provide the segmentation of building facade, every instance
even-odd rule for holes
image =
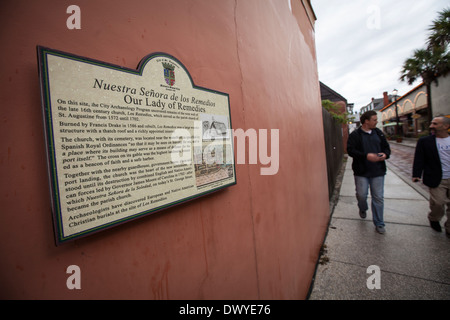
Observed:
[[[427,100],[426,85],[421,84],[385,107],[381,111],[382,116],[381,118],[385,132],[392,135],[397,134],[407,137],[415,137],[421,134],[425,134],[428,132],[429,120],[429,110]]]
[[[448,76],[438,78],[436,82],[431,83],[431,90],[432,110],[433,116],[441,114],[445,115],[450,118],[450,75],[446,75]]]
[[[415,137],[429,134],[429,130],[430,120],[437,115],[442,115],[450,117],[450,76],[437,78],[437,82],[433,82],[430,87],[431,95],[431,109],[428,105],[428,95],[426,86],[423,82],[393,102],[381,109],[383,126],[388,134],[399,134],[408,137]],[[398,120],[398,132],[396,132],[397,122]]]

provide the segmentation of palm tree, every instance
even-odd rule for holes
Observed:
[[[440,12],[438,18],[434,20],[429,30],[432,32],[428,39],[428,48],[439,47],[447,48],[450,43],[450,8],[447,8]]]
[[[447,75],[450,71],[450,52],[446,52],[445,48],[441,46],[435,46],[435,47],[424,49],[419,49],[415,50],[413,56],[405,61],[402,67],[400,81],[407,81],[409,85],[413,84],[420,76],[425,84],[430,85],[434,80],[437,84],[437,78]]]
[[[413,56],[405,61],[402,67],[400,81],[407,81],[409,85],[413,84],[417,79],[421,78],[427,89],[427,102],[429,110],[429,121],[431,122],[432,118],[431,97],[431,85],[434,81],[438,86],[438,77],[445,76],[450,72],[450,54],[448,47],[450,36],[450,9],[445,9],[439,14],[439,18],[435,20],[430,28],[432,32],[428,40],[428,45],[426,49],[418,49],[414,51]]]

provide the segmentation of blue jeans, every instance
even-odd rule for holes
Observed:
[[[369,178],[360,176],[354,176],[356,189],[356,196],[358,203],[358,207],[360,211],[368,211],[368,206],[367,201],[369,186],[372,199],[371,208],[372,209],[373,223],[377,226],[385,226],[383,217],[384,205],[384,180],[385,176],[381,176]]]

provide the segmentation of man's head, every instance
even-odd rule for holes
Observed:
[[[377,122],[377,114],[375,111],[371,110],[370,110],[361,115],[360,120],[361,125],[365,127],[367,129],[372,129],[376,128]]]
[[[450,127],[450,118],[448,118],[442,115],[439,115],[434,118],[433,119],[430,125],[430,131],[436,135],[445,135],[447,134]]]

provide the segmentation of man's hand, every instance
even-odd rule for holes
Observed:
[[[379,154],[373,153],[368,153],[367,156],[367,160],[373,162],[378,162],[386,160],[387,157],[385,153],[377,153]]]

